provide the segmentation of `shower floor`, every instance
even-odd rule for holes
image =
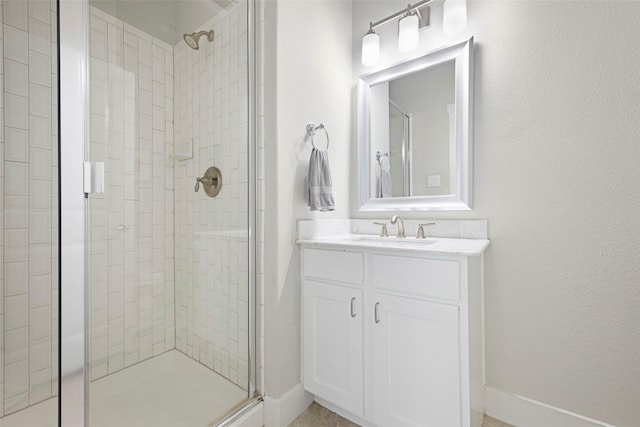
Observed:
[[[205,427],[209,426],[233,408],[246,400],[247,392],[218,374],[176,350],[172,350],[165,353],[93,382],[90,386],[90,427]],[[0,419],[0,427],[55,427],[57,423],[57,399],[53,398]]]
[[[57,427],[57,407],[58,403],[57,398],[54,397],[26,408],[17,412],[8,415],[4,417],[0,418],[0,427]]]
[[[181,427],[207,427],[247,398],[247,392],[218,374],[176,350],[172,350],[163,354],[93,382],[90,387],[90,427]]]

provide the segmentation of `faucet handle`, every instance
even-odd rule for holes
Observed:
[[[416,236],[416,238],[420,239],[424,239],[426,238],[424,230],[424,228],[422,227],[427,226],[434,225],[437,223],[432,223],[434,222],[430,223],[418,224],[418,228],[419,226]]]
[[[375,222],[373,222],[373,224],[377,225],[381,225],[382,227],[380,234],[381,237],[388,237],[387,223]]]

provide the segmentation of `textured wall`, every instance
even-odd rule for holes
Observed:
[[[57,394],[57,360],[58,300],[57,209],[57,114],[56,3],[42,0],[28,1],[0,1],[1,74],[0,103],[2,109],[0,131],[0,200],[2,204],[2,232],[0,252],[0,298],[0,416],[13,412]]]
[[[174,318],[173,201],[173,47],[95,8],[91,8],[91,160],[105,162],[106,192],[90,197],[90,378],[96,379],[173,348],[175,344]]]
[[[193,159],[175,161],[176,200],[176,348],[242,387],[247,387],[248,377],[248,243],[247,84],[247,49],[246,2],[222,13],[199,29],[215,30],[215,39],[210,44],[205,37],[200,39],[200,50],[194,51],[182,41],[175,46],[175,147],[185,147],[193,141]],[[223,186],[216,198],[206,196],[202,187],[198,193],[194,192],[195,178],[203,175],[211,165],[221,169]]]
[[[637,426],[640,419],[640,372],[638,358],[640,351],[640,288],[637,283],[640,272],[640,168],[639,124],[640,52],[637,48],[640,2],[574,2],[554,1],[538,2],[469,1],[469,28],[457,38],[444,38],[440,33],[441,7],[433,7],[432,28],[422,33],[422,52],[473,35],[476,43],[475,100],[475,209],[468,213],[425,213],[406,216],[429,218],[488,218],[492,243],[486,257],[486,333],[487,385],[618,426]],[[398,10],[397,3],[355,1],[354,6],[353,60],[355,77],[364,71],[359,60],[360,39],[369,21]],[[403,58],[396,52],[393,25],[381,30],[383,66]],[[356,180],[356,162],[352,163],[352,178]],[[353,206],[352,215],[364,218]]]
[[[350,138],[351,89],[351,1],[265,1],[264,38],[264,169],[265,185],[264,312],[265,389],[270,397],[279,397],[300,382],[300,291],[298,247],[295,243],[297,219],[324,218],[343,218],[349,215],[349,163],[353,142]],[[329,152],[337,210],[330,212],[310,212],[307,206],[307,167],[311,149],[310,141],[306,138],[305,126],[308,121],[325,124],[331,139]],[[318,146],[325,147],[324,132],[318,132],[316,139]]]

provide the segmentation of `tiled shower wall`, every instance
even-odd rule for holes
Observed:
[[[91,13],[91,140],[90,155],[93,161],[105,162],[107,192],[90,197],[90,249],[91,253],[90,302],[90,378],[94,380],[175,347],[174,308],[174,230],[173,107],[173,47],[93,7]]]
[[[90,375],[93,380],[175,347],[245,388],[247,381],[248,305],[247,109],[246,4],[242,4],[210,23],[216,31],[216,40],[194,52],[181,43],[174,48],[98,10],[91,9],[91,159],[106,162],[107,193],[92,196],[90,210],[91,290]],[[57,114],[56,1],[45,0],[0,0],[0,199],[3,230],[0,239],[0,417],[56,395],[57,389],[58,271]],[[174,198],[173,121],[175,112],[177,136],[182,143],[194,139],[194,159],[176,162],[177,233],[176,254],[178,285],[174,291]],[[215,200],[193,192],[194,180],[211,164],[223,170],[223,190]],[[173,105],[174,65],[179,102]],[[175,330],[174,313],[180,327]],[[179,302],[174,311],[174,294]]]
[[[0,239],[0,359],[0,416],[11,413],[57,394],[57,316],[58,270],[57,237],[58,210],[57,181],[57,117],[56,2],[47,0],[2,0],[0,4],[0,122],[0,200],[2,215]]]
[[[199,28],[215,31],[215,40],[209,44],[204,37],[200,39],[200,50],[194,51],[182,42],[175,45],[175,136],[176,152],[181,152],[193,142],[193,159],[177,161],[175,166],[176,230],[176,348],[204,364],[243,388],[247,388],[248,368],[248,177],[247,154],[247,44],[246,1]],[[194,193],[195,181],[210,165],[221,169],[223,186],[219,195],[213,199],[202,192]]]

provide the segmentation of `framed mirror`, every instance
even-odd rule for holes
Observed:
[[[463,42],[430,52],[422,56],[361,77],[358,82],[359,198],[360,211],[470,210],[472,206],[472,122],[473,68],[473,37]]]

